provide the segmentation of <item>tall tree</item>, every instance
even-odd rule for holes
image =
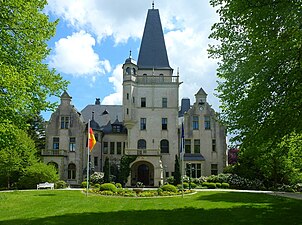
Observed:
[[[181,174],[180,163],[179,159],[177,155],[175,155],[175,159],[174,170],[174,184],[176,185],[181,183]]]
[[[14,125],[9,123],[0,123],[0,178],[0,187],[6,187],[10,188],[11,185],[16,183],[26,167],[29,167],[37,162],[35,145],[34,141],[29,138],[26,132],[19,129]]]
[[[50,22],[48,17],[42,11],[47,2],[46,0],[0,0],[0,75],[0,122],[5,120],[10,121],[21,128],[26,127],[26,121],[33,115],[37,115],[40,111],[48,109],[53,106],[47,99],[50,95],[59,95],[66,86],[66,82],[62,80],[61,76],[48,68],[44,61],[49,53],[46,42],[55,34],[55,29],[58,21]]]
[[[222,118],[228,127],[229,132],[235,136],[234,141],[238,141],[241,145],[241,155],[248,157],[256,168],[261,171],[259,164],[257,160],[268,153],[277,156],[280,152],[272,152],[277,150],[282,138],[294,132],[302,133],[302,122],[301,117],[302,103],[301,99],[302,93],[302,0],[266,0],[262,1],[252,0],[210,0],[211,5],[217,8],[220,16],[220,22],[213,24],[211,37],[219,41],[217,45],[211,46],[209,50],[210,56],[221,60],[217,71],[220,81],[217,89],[222,103]]]

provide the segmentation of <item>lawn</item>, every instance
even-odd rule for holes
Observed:
[[[186,225],[211,224],[262,225],[278,224],[283,225],[285,224],[294,225],[302,224],[302,201],[263,194],[253,193],[217,192],[202,192],[192,195],[187,195],[183,197],[142,198],[112,197],[96,196],[90,195],[87,197],[79,191],[74,191],[43,190],[39,191],[28,191],[0,192],[0,225],[49,225],[53,224],[58,225],[62,224],[75,225],[94,225],[98,224],[107,225],[133,225],[137,224],[142,225],[164,225],[168,224],[175,225],[182,224]]]

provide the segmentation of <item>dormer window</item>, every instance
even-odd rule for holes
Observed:
[[[121,126],[119,125],[112,125],[112,129],[113,133],[120,133],[121,131]]]

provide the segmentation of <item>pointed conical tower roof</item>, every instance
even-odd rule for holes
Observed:
[[[158,9],[154,9],[154,5],[151,10],[150,8],[148,11],[143,36],[140,48],[137,65],[138,65],[139,69],[172,69],[169,64],[164,37],[160,17]]]

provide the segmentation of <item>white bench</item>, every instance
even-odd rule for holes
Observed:
[[[43,183],[37,184],[37,190],[41,188],[47,188],[54,189],[54,183],[50,183],[47,182]]]

